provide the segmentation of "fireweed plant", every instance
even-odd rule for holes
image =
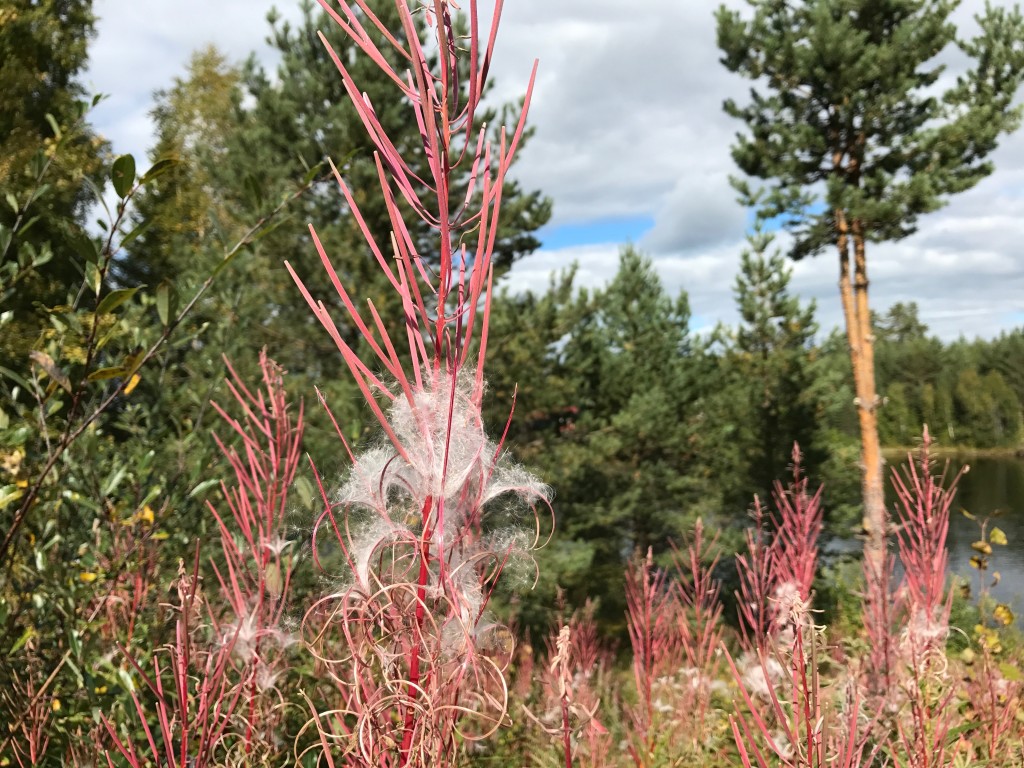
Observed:
[[[818,540],[822,530],[821,488],[811,494],[808,479],[802,473],[800,448],[794,443],[791,481],[786,487],[777,481],[772,495],[776,512],[766,512],[755,497],[754,514],[755,530],[747,533],[748,551],[736,557],[741,586],[737,594],[745,652],[738,663],[727,653],[727,659],[741,699],[729,720],[743,768],[765,768],[777,764],[799,768],[854,768],[874,760],[861,719],[860,695],[852,681],[839,678],[830,686],[824,684],[820,670],[828,649],[824,628],[815,624],[812,611],[812,587],[818,563]],[[770,520],[771,533],[763,529]]]
[[[134,768],[152,763],[202,768],[215,765],[260,764],[273,756],[286,705],[277,689],[277,680],[289,664],[288,654],[297,641],[284,621],[294,561],[287,535],[288,493],[299,465],[303,420],[302,406],[296,411],[287,404],[282,370],[262,352],[260,357],[263,385],[254,391],[248,388],[228,361],[228,387],[242,416],[235,418],[221,405],[213,403],[238,445],[214,435],[234,475],[234,483],[221,482],[221,491],[228,514],[209,501],[208,507],[219,528],[223,565],[211,564],[218,591],[208,600],[199,569],[199,550],[190,571],[182,564],[173,587],[175,598],[166,606],[175,617],[174,640],[154,654],[151,672],[123,647],[124,655],[154,702],[155,728],[150,726],[144,697],[133,687],[130,698],[145,738],[133,737],[126,724],[100,715],[109,745]],[[110,749],[105,754],[107,765],[115,765]]]
[[[380,243],[365,222],[352,191],[332,164],[343,198],[404,309],[405,337],[398,346],[371,300],[361,312],[312,228],[312,238],[349,323],[357,329],[373,357],[367,362],[345,341],[332,314],[287,265],[310,308],[333,339],[381,427],[380,442],[356,453],[337,431],[352,465],[339,490],[330,492],[317,477],[324,508],[314,530],[314,558],[320,563],[325,532],[331,534],[347,565],[342,587],[313,604],[303,622],[303,636],[335,690],[335,706],[325,710],[307,702],[322,765],[422,766],[450,764],[461,742],[487,737],[507,721],[508,695],[504,676],[510,657],[507,631],[489,616],[488,603],[501,574],[540,542],[550,512],[548,488],[507,459],[500,444],[485,435],[481,414],[493,269],[491,258],[497,237],[503,182],[523,133],[536,64],[515,131],[492,144],[478,118],[503,3],[495,0],[489,37],[482,41],[477,2],[468,2],[468,36],[457,36],[449,0],[431,0],[411,9],[404,0],[396,0],[403,34],[386,30],[365,0],[321,6],[391,81],[419,127],[430,176],[421,179],[378,122],[375,107],[353,81],[347,65],[320,35],[376,148],[375,159],[392,231],[389,243]],[[405,209],[429,224],[437,233],[435,260],[420,252],[401,211]],[[471,181],[464,200],[452,203],[453,171],[468,163]],[[514,507],[527,510],[528,526],[508,528],[497,524]],[[437,49],[426,50],[415,15],[423,14]],[[384,53],[390,45],[408,70],[394,70]]]

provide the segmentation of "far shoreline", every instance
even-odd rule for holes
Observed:
[[[969,459],[986,458],[1016,460],[1024,460],[1024,446],[989,448],[974,448],[962,446],[945,446],[933,444],[928,451],[933,458],[960,458]],[[916,455],[919,450],[920,446],[886,446],[882,448],[882,455],[888,462],[895,458],[902,460],[908,453]]]

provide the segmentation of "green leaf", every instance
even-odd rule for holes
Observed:
[[[321,162],[310,168],[304,177],[302,183],[303,186],[310,184],[322,171],[325,164]]]
[[[35,632],[33,627],[29,626],[24,631],[8,652],[7,657],[12,656],[20,650],[34,636]]]
[[[80,658],[82,654],[81,632],[76,629],[71,629],[69,632],[69,647],[76,658]]]
[[[1000,671],[1002,675],[1007,681],[1014,682],[1019,682],[1024,678],[1018,666],[1016,665],[1004,662],[999,665]]]
[[[131,242],[148,229],[152,223],[152,220],[142,222],[135,227],[122,238],[119,247],[124,248]]]
[[[177,308],[177,293],[173,285],[170,281],[165,279],[158,286],[156,290],[156,304],[159,318],[164,327],[168,326],[176,314]]]
[[[60,129],[59,125],[53,115],[49,113],[45,113],[45,118],[52,130],[54,135],[54,138],[60,141],[62,137],[62,133]]]
[[[16,198],[13,193],[8,192],[6,195],[6,200],[9,205],[16,214],[20,211],[20,206]]]
[[[131,692],[136,690],[136,685],[130,673],[125,668],[117,668],[114,673],[120,684],[127,691]]]
[[[26,204],[26,208],[34,202],[45,195],[50,189],[50,184],[42,184],[32,192]]]
[[[134,354],[130,355],[126,358],[123,366],[127,375],[131,375],[137,372],[143,361],[146,355],[145,350],[139,350]]]
[[[997,527],[994,527],[989,534],[989,543],[1000,546],[1005,546],[1009,543],[1007,537],[1004,531]]]
[[[19,232],[23,237],[32,227],[35,224],[42,218],[38,215],[36,215],[31,217],[24,221],[19,228]]]
[[[17,256],[17,262],[20,268],[28,268],[34,261],[37,256],[36,249],[32,243],[22,241],[19,246]]]
[[[102,276],[96,264],[92,262],[88,262],[85,266],[84,274],[87,284],[98,297],[102,287]]]
[[[961,512],[963,516],[972,521],[977,519],[976,516],[971,513],[966,509],[962,508]]]
[[[121,199],[126,198],[130,192],[134,184],[136,171],[134,157],[129,154],[119,156],[114,162],[112,168],[111,179],[115,192]]]
[[[293,486],[297,492],[304,506],[310,509],[314,508],[314,492],[312,483],[306,478],[300,476],[294,481]]]
[[[123,366],[115,366],[97,369],[87,376],[87,381],[95,381],[108,380],[113,378],[126,376],[127,372]]]
[[[131,288],[114,290],[107,294],[100,302],[96,310],[97,314],[106,314],[111,312],[132,298],[143,286],[140,286]]]
[[[179,160],[175,157],[165,157],[157,160],[145,173],[140,180],[140,185],[146,184],[171,169],[178,164]]]
[[[223,270],[227,268],[230,264],[243,250],[243,248],[238,248],[233,252],[225,256],[214,269],[210,276],[211,279],[216,278]],[[250,247],[254,241],[259,239],[262,235],[258,234],[245,244]]]
[[[272,562],[266,566],[264,573],[264,578],[266,587],[270,594],[276,597],[281,595],[283,588],[283,581],[280,567],[276,563]]]
[[[65,490],[61,492],[61,497],[71,503],[82,506],[98,515],[104,511],[100,504],[94,501],[84,494],[69,490]]]
[[[0,225],[0,254],[4,254],[7,250],[13,237],[13,233],[11,229],[1,224]]]
[[[221,481],[217,479],[208,479],[197,484],[188,495],[188,498],[194,498],[201,495],[211,488],[217,486]]]
[[[84,176],[83,181],[89,188],[95,201],[101,205],[107,215],[108,220],[112,218],[111,213],[103,192],[88,176]],[[96,222],[102,229],[106,230],[108,225],[101,219],[97,218]]]
[[[100,248],[96,241],[89,237],[84,232],[79,232],[72,235],[69,239],[70,244],[77,254],[82,257],[86,263],[94,263],[98,261],[100,254]]]
[[[53,256],[53,252],[48,243],[44,243],[41,248],[39,253],[32,259],[32,266],[35,268],[42,266],[52,260]]]
[[[119,486],[127,473],[127,466],[123,465],[114,470],[102,485],[101,492],[103,496],[111,496]]]
[[[14,371],[3,366],[0,366],[0,376],[3,376],[9,379],[19,386],[27,391],[31,391],[31,388],[26,379]]]
[[[983,724],[979,721],[969,720],[959,725],[951,728],[947,732],[947,742],[951,743],[962,735],[969,733],[979,728]]]
[[[0,486],[0,511],[12,503],[18,500],[23,494],[23,490],[12,484],[8,485]]]

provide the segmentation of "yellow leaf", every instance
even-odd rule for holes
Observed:
[[[55,713],[61,709],[61,703],[58,698],[54,698],[51,703],[51,708]]]
[[[994,527],[989,535],[989,540],[991,544],[1002,546],[1006,546],[1008,543],[1007,537],[1004,531],[997,527]]]
[[[990,544],[985,541],[980,540],[972,543],[971,546],[975,551],[979,552],[984,555],[990,555],[992,552],[992,548]]]
[[[986,563],[984,559],[976,555],[971,557],[969,563],[972,568],[978,569],[982,569],[986,567]]]
[[[97,573],[87,571],[79,573],[79,578],[81,582],[87,583],[91,583],[95,581],[98,577]]]
[[[25,454],[22,449],[17,449],[12,452],[0,454],[0,470],[1,470],[12,476],[16,475],[24,458]]]
[[[153,525],[155,519],[154,512],[150,506],[147,503],[137,514],[138,519],[150,525]]]
[[[155,540],[161,541],[165,540],[169,538],[169,533],[165,531],[158,531],[151,536]]]
[[[1004,626],[1008,626],[1012,624],[1014,620],[1014,615],[1011,609],[1005,604],[998,604],[995,608],[993,614],[995,620]]]
[[[131,376],[127,385],[125,386],[124,393],[126,395],[130,394],[136,387],[141,380],[141,376],[137,373],[136,373]]]
[[[5,486],[0,486],[0,510],[18,500],[23,495],[22,490],[10,485]]]
[[[22,489],[27,488],[29,483],[27,479],[23,479],[19,480],[16,480],[15,485],[18,488]]]
[[[104,686],[98,686],[94,688],[94,693],[101,695],[107,693],[107,686],[103,685]]]

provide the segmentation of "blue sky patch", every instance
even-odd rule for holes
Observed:
[[[588,222],[544,227],[538,231],[537,236],[545,249],[558,249],[576,246],[610,243],[620,244],[630,241],[635,243],[654,226],[654,218],[649,216],[605,219]]]

